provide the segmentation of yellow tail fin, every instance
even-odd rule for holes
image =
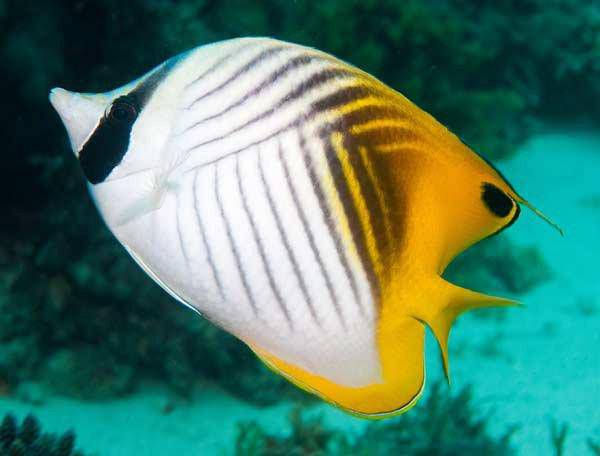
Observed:
[[[509,299],[487,295],[457,286],[448,282],[441,278],[437,278],[433,285],[431,305],[423,312],[412,316],[427,326],[433,333],[439,345],[445,375],[449,384],[450,378],[448,346],[449,335],[453,323],[460,314],[472,309],[490,307],[519,306],[519,302]]]

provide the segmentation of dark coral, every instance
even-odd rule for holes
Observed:
[[[355,436],[325,427],[320,417],[305,418],[299,409],[294,409],[290,416],[291,433],[284,435],[271,435],[254,422],[244,423],[239,426],[236,449],[237,456],[266,456],[307,455],[332,456],[336,455],[377,456],[399,455],[408,456],[505,456],[515,454],[510,441],[516,427],[510,428],[498,437],[490,435],[488,419],[477,414],[471,390],[466,387],[454,395],[447,394],[447,390],[438,383],[434,385],[426,399],[417,406],[419,411],[405,414],[393,419],[368,425],[364,432]]]
[[[554,456],[563,456],[565,453],[565,446],[569,432],[570,428],[568,423],[563,423],[559,425],[555,420],[552,420],[549,425],[550,431],[550,438],[552,447],[554,451]]]
[[[75,435],[73,431],[68,431],[61,436],[42,432],[40,425],[37,419],[31,414],[26,416],[19,426],[15,417],[10,414],[6,414],[0,426],[0,456],[83,456],[83,453],[75,449]]]
[[[489,430],[489,417],[482,417],[477,411],[477,407],[470,388],[464,388],[454,395],[449,395],[443,385],[439,383],[433,385],[428,395],[415,413],[408,413],[388,422],[379,423],[369,426],[363,436],[357,440],[356,454],[367,454],[380,455],[401,454],[409,456],[429,455],[434,456],[475,456],[484,454],[488,456],[501,456],[515,454],[510,440],[517,427],[511,427],[498,437],[493,437]]]
[[[324,456],[345,455],[354,454],[347,438],[343,433],[325,427],[320,416],[309,418],[303,416],[301,409],[297,407],[290,412],[289,419],[291,430],[287,436],[271,435],[255,422],[243,422],[238,424],[238,433],[236,441],[235,452],[236,456],[270,456],[305,455]]]

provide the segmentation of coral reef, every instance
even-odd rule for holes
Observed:
[[[83,456],[83,453],[75,449],[75,432],[69,431],[61,436],[47,433],[42,433],[39,422],[32,414],[24,418],[23,422],[19,425],[13,415],[7,413],[4,417],[0,425],[0,456]]]
[[[554,456],[563,456],[565,453],[565,445],[566,441],[569,431],[569,426],[566,422],[559,425],[553,419],[550,423],[550,435],[552,447],[554,451]]]
[[[358,439],[354,454],[371,454],[378,455],[403,454],[408,456],[427,455],[449,456],[454,455],[485,455],[496,456],[513,454],[514,451],[510,443],[511,438],[517,427],[511,427],[498,437],[492,437],[488,432],[489,418],[478,416],[470,387],[466,387],[454,395],[449,395],[443,385],[438,383],[433,385],[429,394],[420,406],[420,412],[402,415],[391,422],[376,423],[369,426],[363,436]]]
[[[406,414],[391,420],[371,423],[360,435],[352,436],[326,428],[319,417],[306,419],[297,408],[290,415],[291,432],[283,437],[267,434],[258,424],[251,422],[240,425],[236,445],[236,455],[243,456],[316,455],[331,456],[335,455],[380,456],[394,455],[415,456],[425,455],[438,456],[460,456],[478,455],[499,456],[515,454],[510,442],[516,428],[510,428],[498,437],[492,437],[488,431],[488,418],[482,418],[476,414],[470,389],[466,388],[450,397],[439,383],[434,385],[428,397],[418,407],[420,412]]]
[[[238,435],[236,441],[235,452],[236,456],[276,456],[299,455],[329,456],[349,454],[354,454],[347,438],[343,433],[326,428],[323,424],[321,417],[305,418],[300,408],[296,407],[290,412],[289,419],[291,431],[287,437],[275,436],[269,434],[255,422],[244,422],[238,424]]]
[[[241,35],[268,35],[312,45],[335,54],[371,72],[432,112],[488,157],[498,158],[510,155],[531,130],[540,113],[548,111],[570,116],[600,105],[580,106],[576,93],[592,100],[600,95],[600,81],[598,29],[600,22],[597,5],[569,0],[506,2],[456,0],[358,1],[283,2],[272,0],[263,2],[169,1],[74,0],[61,2],[0,1],[0,24],[4,33],[0,47],[6,91],[0,122],[12,130],[3,136],[3,170],[0,191],[3,213],[0,229],[0,376],[13,390],[23,380],[38,379],[64,393],[95,399],[129,392],[142,379],[161,380],[185,395],[201,379],[218,382],[235,394],[264,405],[295,390],[267,370],[237,341],[179,307],[142,273],[112,239],[95,212],[59,121],[47,103],[47,91],[56,84],[75,90],[103,91],[130,80],[165,58],[198,44]],[[540,264],[540,257],[503,242],[460,259],[456,274],[480,282],[476,289],[501,286],[516,294],[540,281],[539,269],[519,267],[520,262]]]

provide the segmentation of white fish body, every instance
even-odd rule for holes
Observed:
[[[328,229],[330,214],[324,212],[312,179],[318,179],[324,186],[332,177],[318,174],[327,169],[322,144],[313,139],[318,120],[300,127],[290,126],[309,111],[312,103],[338,90],[345,82],[338,76],[306,90],[303,96],[288,102],[282,101],[301,84],[340,67],[339,63],[316,51],[267,39],[240,39],[198,48],[174,59],[132,128],[129,148],[122,161],[101,184],[89,185],[95,201],[108,226],[146,272],[173,295],[248,344],[338,383],[356,387],[380,381],[381,375],[375,340],[376,312],[365,270],[357,256],[340,249],[340,235]],[[115,98],[131,90],[134,84],[98,97],[96,112],[104,112]],[[51,100],[63,117],[63,98],[80,96],[56,90]],[[82,137],[78,124],[69,135],[77,140]],[[273,82],[267,80],[282,72]]]

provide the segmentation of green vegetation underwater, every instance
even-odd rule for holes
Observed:
[[[110,0],[34,1],[0,0],[0,51],[3,73],[2,215],[0,219],[0,456],[9,455],[507,455],[600,455],[600,284],[597,261],[600,253],[600,0],[330,0],[312,1]],[[95,207],[61,121],[48,101],[48,91],[57,86],[83,92],[102,92],[127,84],[171,57],[194,47],[232,38],[273,37],[325,51],[378,78],[436,118],[508,178],[513,185],[564,229],[564,238],[526,209],[514,226],[471,247],[454,260],[443,275],[448,281],[488,294],[508,297],[524,304],[518,307],[481,309],[462,315],[454,325],[449,347],[452,364],[451,385],[445,380],[435,336],[428,332],[425,343],[427,379],[421,400],[405,414],[380,421],[360,420],[306,393],[266,367],[245,344],[175,301],[140,269],[107,228]]]

